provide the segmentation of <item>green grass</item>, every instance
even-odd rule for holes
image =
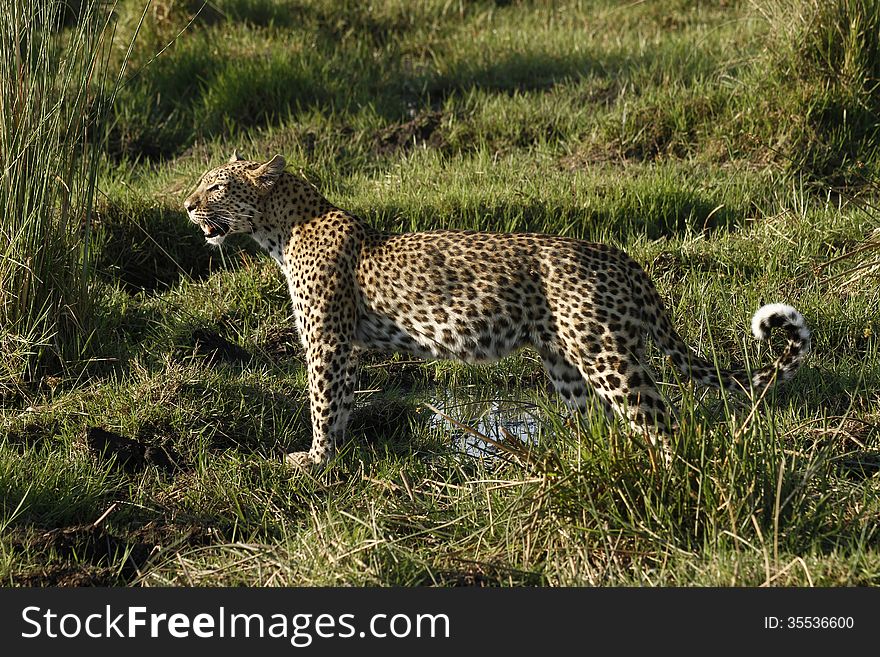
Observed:
[[[0,180],[0,343],[0,400],[15,394],[20,385],[43,375],[46,367],[57,367],[60,360],[75,356],[78,337],[89,333],[90,304],[88,234],[99,152],[81,137],[89,127],[88,114],[99,116],[107,110],[105,97],[89,98],[88,77],[101,75],[101,63],[106,53],[101,39],[102,17],[91,2],[83,4],[81,21],[66,41],[47,28],[62,19],[62,8],[59,2],[44,1],[27,8],[18,3],[0,15],[0,39],[7,45],[0,55],[0,106],[3,112],[0,124],[0,149],[3,153]]]
[[[303,585],[875,585],[880,583],[880,446],[880,285],[878,279],[876,28],[880,3],[866,0],[752,2],[650,2],[492,3],[215,0],[186,28],[201,3],[153,1],[146,14],[112,115],[89,244],[95,266],[89,317],[93,331],[80,358],[16,388],[0,409],[0,576],[7,585]],[[391,231],[448,227],[549,232],[617,244],[645,264],[684,338],[723,367],[734,361],[768,362],[776,352],[748,338],[748,320],[761,303],[783,300],[799,307],[814,332],[814,354],[795,379],[756,403],[680,385],[668,362],[651,353],[664,392],[681,412],[675,462],[668,468],[655,468],[639,438],[599,416],[573,424],[545,385],[538,358],[527,351],[491,366],[412,362],[406,357],[370,354],[362,374],[349,445],[319,476],[295,475],[280,457],[310,443],[305,371],[284,282],[275,264],[242,238],[213,251],[184,217],[181,202],[205,169],[225,161],[234,147],[256,159],[281,153],[336,203]],[[464,431],[431,416],[424,401],[471,427],[514,423],[527,408],[530,452],[483,458],[464,452]],[[118,6],[117,38],[126,43],[138,28],[144,4],[127,0]]]

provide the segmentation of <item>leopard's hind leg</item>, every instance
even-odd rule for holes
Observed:
[[[606,407],[625,420],[634,430],[648,438],[651,447],[659,447],[667,464],[673,456],[669,445],[671,431],[671,412],[657,388],[649,371],[643,363],[644,349],[636,341],[606,332],[601,339],[595,336],[585,345],[579,345],[570,340],[564,346],[567,362],[574,363],[583,380],[589,384]]]

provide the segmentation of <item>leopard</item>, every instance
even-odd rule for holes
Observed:
[[[183,204],[190,221],[200,228],[207,243],[218,248],[232,234],[247,234],[279,264],[291,298],[294,323],[305,355],[312,438],[310,449],[286,454],[286,463],[303,471],[327,465],[341,445],[353,403],[361,356],[368,351],[399,352],[425,359],[448,359],[473,363],[493,362],[525,347],[537,351],[552,387],[571,410],[585,414],[597,405],[609,417],[620,417],[635,435],[646,436],[645,446],[662,448],[669,461],[669,439],[676,427],[676,413],[660,393],[645,353],[649,337],[683,375],[697,384],[750,395],[793,377],[811,351],[811,334],[802,314],[788,303],[762,304],[750,320],[753,336],[767,341],[775,328],[785,334],[786,345],[774,362],[749,372],[741,363],[723,369],[688,346],[675,329],[658,291],[644,268],[624,251],[611,245],[549,234],[444,229],[418,232],[385,232],[327,200],[303,174],[290,172],[281,154],[266,161],[247,160],[235,151],[229,161],[205,172]]]

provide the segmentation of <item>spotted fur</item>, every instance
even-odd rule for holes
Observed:
[[[290,454],[289,461],[298,466],[326,463],[341,440],[352,404],[359,352],[364,348],[406,352],[423,357],[479,362],[495,360],[527,345],[538,351],[554,388],[574,409],[587,410],[591,389],[606,410],[616,412],[655,441],[670,432],[670,412],[655,385],[645,362],[645,334],[649,334],[683,373],[699,384],[746,392],[792,376],[810,352],[810,334],[800,313],[780,303],[762,307],[754,317],[753,330],[757,338],[766,339],[773,328],[783,329],[789,341],[776,362],[749,374],[741,368],[722,370],[689,349],[674,329],[652,282],[638,263],[614,247],[562,237],[536,234],[441,231],[394,234],[377,231],[361,219],[332,205],[307,181],[286,171],[281,155],[263,163],[242,160],[236,153],[229,163],[207,172],[184,204],[191,220],[202,228],[208,242],[218,246],[229,233],[248,233],[278,262],[287,280],[297,329],[306,353],[313,437],[310,451]]]

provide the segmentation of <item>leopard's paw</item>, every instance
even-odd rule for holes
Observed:
[[[316,469],[317,465],[310,457],[309,452],[305,451],[288,453],[285,457],[285,464],[294,469],[308,471]]]

